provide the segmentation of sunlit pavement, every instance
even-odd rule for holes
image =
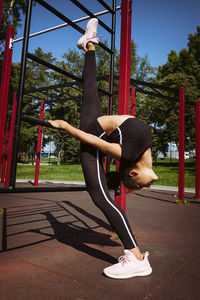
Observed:
[[[126,280],[115,280],[107,278],[102,274],[103,268],[116,262],[118,257],[123,254],[123,247],[111,229],[102,213],[94,206],[87,192],[61,192],[10,194],[0,194],[0,208],[4,209],[0,216],[1,243],[0,264],[0,300],[21,299],[46,299],[109,300],[172,299],[199,299],[200,291],[199,279],[200,259],[199,253],[200,239],[199,229],[200,225],[200,201],[194,200],[194,193],[186,193],[187,205],[176,205],[177,192],[158,189],[145,189],[127,195],[127,215],[139,245],[142,251],[149,251],[153,272],[150,276],[134,278]],[[25,183],[18,183],[19,186]]]

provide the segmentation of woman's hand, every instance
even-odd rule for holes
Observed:
[[[48,121],[51,125],[52,126],[55,128],[60,129],[62,129],[64,124],[67,123],[65,121],[61,120],[48,120]]]

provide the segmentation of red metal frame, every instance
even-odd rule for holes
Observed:
[[[122,0],[121,21],[121,33],[120,56],[120,61],[119,84],[119,102],[118,113],[119,115],[124,114],[129,114],[129,108],[130,86],[130,73],[131,51],[131,30],[132,8],[132,1],[128,0]],[[121,195],[116,197],[115,200],[125,212],[126,210],[126,190],[125,186],[121,183]],[[119,168],[119,161],[117,164],[117,171]]]
[[[185,143],[185,104],[184,100],[185,90],[184,88],[180,88],[179,91],[179,172],[178,199],[182,201],[184,200],[184,161]]]
[[[1,28],[1,23],[3,11],[3,6],[4,0],[0,0],[0,26]]]
[[[1,175],[1,183],[4,183],[5,179],[5,174],[7,162],[7,151],[8,147],[9,135],[10,130],[9,127],[9,121],[7,121],[6,124],[6,131],[4,143],[3,154],[2,166]]]
[[[10,77],[12,58],[12,48],[10,47],[11,43],[11,39],[15,38],[14,37],[14,28],[10,26],[9,26],[6,33],[6,40],[5,47],[3,64],[2,69],[2,73],[0,91],[0,121],[1,119],[0,126],[0,167],[1,169],[1,165],[3,150],[3,143],[5,130],[6,116],[7,110],[8,96]]]
[[[195,187],[195,197],[196,199],[200,199],[200,103],[199,101],[195,103],[195,138],[196,156],[196,170]]]
[[[12,161],[13,144],[14,140],[15,122],[16,117],[17,101],[16,96],[16,92],[14,92],[13,95],[13,99],[12,112],[11,117],[10,130],[10,134],[8,148],[7,165],[6,174],[5,187],[9,187],[10,176],[10,172]]]
[[[40,163],[41,150],[42,142],[43,126],[41,125],[39,125],[38,130],[38,138],[37,147],[37,151],[36,166],[35,171],[34,186],[38,186],[39,173]],[[44,121],[44,101],[41,101],[40,110],[40,120]]]

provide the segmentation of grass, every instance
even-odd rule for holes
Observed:
[[[39,180],[47,180],[70,181],[84,181],[81,165],[68,164],[70,165],[40,165],[40,173]],[[175,160],[171,164],[168,158],[164,160],[158,160],[157,166],[152,167],[157,175],[158,175],[159,179],[156,183],[156,185],[178,186],[178,162],[179,161]],[[185,160],[185,187],[190,188],[195,188],[195,160]],[[19,164],[17,170],[17,179],[34,179],[35,166],[29,165],[23,165]],[[114,169],[114,166],[111,167]]]

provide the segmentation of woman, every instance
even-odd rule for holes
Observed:
[[[80,129],[75,128],[68,123],[62,120],[48,121],[53,127],[62,129],[66,131],[81,142],[81,162],[88,191],[95,205],[100,208],[121,240],[124,246],[124,256],[120,257],[119,263],[113,265],[104,269],[104,274],[112,278],[128,278],[136,276],[143,276],[151,274],[152,270],[148,260],[148,252],[142,254],[138,246],[126,216],[122,209],[116,204],[109,194],[106,177],[103,168],[103,159],[105,154],[121,161],[121,166],[119,174],[120,178],[129,189],[148,187],[158,178],[152,169],[152,162],[151,149],[152,139],[150,129],[143,123],[136,118],[128,115],[110,116],[102,116],[102,110],[97,88],[96,77],[95,44],[98,44],[98,39],[96,35],[97,30],[98,20],[94,18],[88,22],[85,34],[79,40],[77,44],[78,48],[83,49],[85,53],[85,63],[83,73],[83,99],[80,124]]]

